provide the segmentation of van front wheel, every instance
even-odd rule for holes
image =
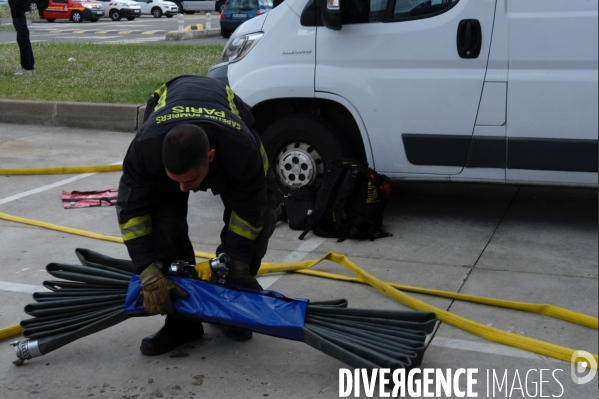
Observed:
[[[271,168],[275,174],[277,182],[283,194],[304,186],[315,188],[319,186],[324,175],[326,165],[340,158],[351,156],[347,143],[340,139],[335,127],[322,118],[312,115],[292,115],[284,118],[274,123],[262,134],[261,138],[269,159]]]

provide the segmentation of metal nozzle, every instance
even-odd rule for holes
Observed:
[[[216,281],[220,284],[224,284],[226,280],[226,277],[228,273],[228,269],[227,265],[230,260],[229,256],[225,253],[217,254],[217,257],[210,260],[209,262],[209,266],[212,272],[218,275],[218,280]]]
[[[25,360],[29,360],[35,357],[38,357],[43,355],[39,349],[38,344],[38,340],[30,341],[32,340],[26,340],[24,341],[17,341],[10,343],[10,346],[14,346],[17,359],[12,363],[18,366],[22,365]]]

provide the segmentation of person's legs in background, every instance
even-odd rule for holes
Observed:
[[[15,72],[15,75],[19,76],[32,74],[34,69],[34,57],[29,35],[29,30],[27,26],[27,21],[25,15],[13,15],[13,25],[16,31],[18,44],[20,52],[20,56],[21,68]]]

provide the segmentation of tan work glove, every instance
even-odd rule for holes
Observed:
[[[165,277],[156,263],[152,263],[140,274],[141,286],[142,286],[144,311],[149,315],[161,314],[162,315],[175,313],[170,295],[171,293],[185,299],[190,295],[184,290]]]
[[[249,265],[241,261],[237,260],[231,260],[227,265],[229,269],[227,277],[227,284],[234,285],[246,288],[251,288],[253,289],[262,290],[261,286],[258,282],[255,277],[250,274],[249,269]]]

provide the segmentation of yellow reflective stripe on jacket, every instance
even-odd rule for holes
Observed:
[[[249,223],[241,218],[233,211],[231,214],[228,229],[234,233],[249,239],[253,241],[257,238],[258,234],[262,231],[262,227],[258,228],[254,227]]]
[[[150,215],[143,215],[145,216],[136,217],[131,219],[127,222],[123,224],[118,224],[124,241],[128,241],[143,236],[148,235],[152,233],[152,223]]]
[[[229,105],[231,112],[240,118],[239,112],[234,102],[235,94],[231,88],[228,85],[226,86],[227,98],[229,102]]]
[[[268,157],[262,143],[260,143],[260,154],[262,158],[265,176],[266,175],[268,174],[269,166],[269,162]]]
[[[157,104],[154,108],[154,112],[160,109],[166,105],[167,89],[167,88],[166,84],[163,84],[159,89],[155,91],[155,94],[157,94],[160,96],[157,102]]]

